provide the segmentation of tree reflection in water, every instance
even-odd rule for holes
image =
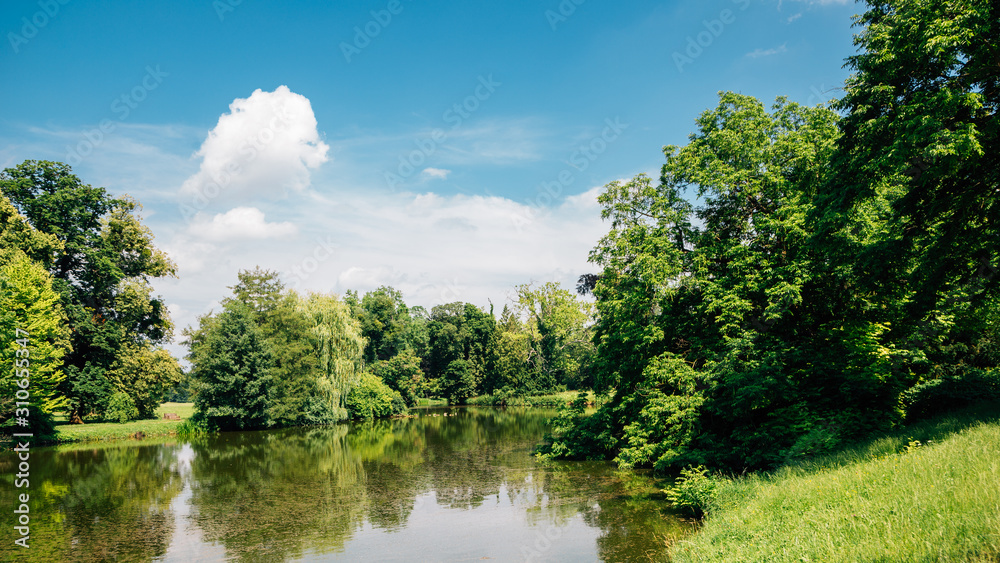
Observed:
[[[262,561],[386,558],[434,560],[464,557],[506,559],[531,556],[536,560],[586,558],[620,562],[662,557],[665,543],[685,535],[691,527],[664,512],[659,483],[642,474],[616,471],[610,464],[595,462],[538,462],[529,453],[545,432],[549,411],[522,409],[468,409],[417,410],[414,418],[317,428],[228,433],[190,439],[190,469],[178,471],[178,444],[117,443],[98,448],[42,451],[34,455],[32,490],[32,555],[42,560],[87,560],[172,561],[171,542],[212,543],[224,546],[226,559]],[[170,503],[187,483],[190,512],[183,526],[175,526]]]

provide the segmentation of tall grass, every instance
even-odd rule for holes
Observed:
[[[993,403],[959,415],[908,428],[904,433],[875,440],[811,462],[786,467],[770,475],[758,474],[720,481],[718,495],[700,532],[673,545],[670,554],[674,562],[827,561],[1000,561],[1000,422],[1000,405]]]

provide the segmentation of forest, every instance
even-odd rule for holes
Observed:
[[[686,146],[666,146],[659,179],[642,174],[606,185],[598,199],[609,230],[589,254],[594,272],[582,272],[575,293],[554,283],[526,283],[499,311],[459,302],[424,308],[406,305],[400,292],[387,285],[363,294],[296,293],[267,268],[240,271],[221,307],[180,332],[189,350],[187,371],[163,347],[175,332],[164,302],[152,292],[152,282],[177,273],[142,222],[140,202],[83,183],[66,164],[31,160],[0,172],[0,348],[5,366],[16,366],[19,330],[31,334],[31,420],[41,434],[51,429],[53,412],[65,412],[72,421],[147,419],[167,396],[194,400],[199,429],[273,428],[399,415],[422,398],[443,398],[456,405],[483,394],[500,407],[515,398],[567,390],[593,390],[605,400],[594,413],[581,398],[556,416],[540,454],[553,458],[614,459],[620,466],[672,471],[695,465],[738,470],[768,468],[833,450],[844,443],[1000,394],[998,303],[1000,43],[1000,21],[985,3],[872,1],[856,22],[858,54],[845,61],[852,73],[837,100],[810,107],[780,97],[769,105],[751,96],[722,91],[717,105],[698,116]],[[15,368],[4,368],[0,409],[7,431],[15,422],[15,391],[27,387]]]

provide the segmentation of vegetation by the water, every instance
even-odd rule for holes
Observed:
[[[470,398],[466,404],[477,406],[492,406],[496,407],[513,406],[546,407],[550,408],[567,406],[579,398],[580,391],[565,391],[556,393],[537,395],[525,395],[507,394],[500,392],[489,395],[482,395]],[[587,405],[596,405],[602,400],[591,391],[589,392],[585,392]]]
[[[851,441],[1000,393],[1000,263],[1000,69],[997,65],[999,5],[982,0],[957,3],[940,0],[869,0],[866,12],[857,18],[859,53],[846,61],[853,74],[832,106],[806,107],[779,97],[770,108],[756,98],[731,92],[720,93],[718,106],[701,113],[686,146],[667,146],[658,184],[644,175],[608,184],[599,199],[611,228],[590,254],[600,272],[581,280],[597,299],[595,390],[616,389],[614,398],[590,417],[570,410],[557,421],[545,451],[550,455],[579,459],[614,458],[621,466],[650,466],[665,472],[700,465],[737,471],[773,468],[791,461],[830,452]]]
[[[996,493],[1000,477],[1000,403],[994,403],[913,426],[892,435],[875,439],[811,461],[787,466],[777,471],[733,478],[709,478],[702,482],[714,488],[703,507],[708,513],[701,531],[671,547],[672,562],[897,561],[996,561],[1000,556],[1000,496]]]
[[[167,402],[155,410],[156,419],[135,420],[124,423],[112,422],[95,422],[84,424],[69,424],[65,416],[57,417],[51,437],[51,441],[60,443],[123,439],[138,437],[151,437],[177,434],[182,425],[194,415],[194,403],[171,403]],[[178,414],[179,420],[169,420],[162,418],[165,413]]]

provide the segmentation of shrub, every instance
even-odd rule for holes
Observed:
[[[716,479],[708,475],[708,471],[703,465],[694,467],[689,467],[681,471],[673,486],[663,491],[673,507],[696,517],[700,517],[709,512],[717,497],[717,483]]]
[[[389,387],[379,378],[373,374],[365,372],[346,398],[346,405],[351,417],[357,419],[368,419],[388,417],[406,412],[405,401],[399,393]]]
[[[979,401],[1000,398],[1000,369],[986,370],[971,368],[966,370],[957,370],[957,373],[946,373],[937,378],[920,383],[903,393],[902,399],[906,407],[908,420],[917,420],[927,418],[954,408],[969,405]]]
[[[112,395],[109,401],[105,416],[105,420],[113,422],[124,423],[138,418],[140,413],[133,400],[130,396],[123,392],[119,391]]]

